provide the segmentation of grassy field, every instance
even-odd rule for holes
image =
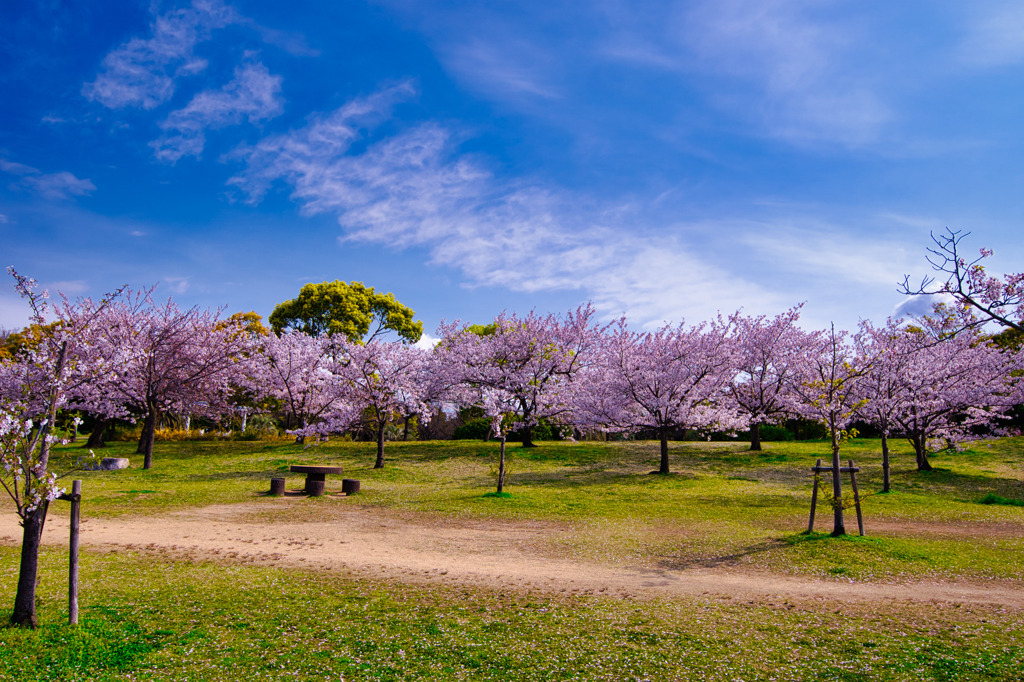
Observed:
[[[337,571],[285,569],[207,561],[176,561],[139,550],[83,556],[81,627],[69,628],[66,622],[66,551],[46,550],[39,591],[42,628],[36,631],[0,630],[0,680],[456,679],[734,680],[1019,679],[1024,653],[1024,619],[1020,611],[957,603],[792,601],[730,598],[729,594],[629,599],[453,585],[409,585],[386,576],[370,581]],[[921,584],[941,580],[1024,587],[1024,507],[981,503],[982,499],[1024,500],[1024,438],[975,443],[970,451],[934,457],[935,472],[915,473],[910,451],[897,444],[891,494],[880,494],[879,443],[853,440],[843,454],[864,468],[860,479],[868,537],[831,538],[824,533],[806,534],[811,464],[828,453],[824,443],[768,443],[763,454],[751,453],[740,443],[676,443],[671,448],[674,476],[651,476],[657,457],[657,443],[543,443],[537,449],[510,448],[509,498],[493,498],[496,444],[475,442],[388,443],[386,469],[372,470],[372,444],[333,443],[306,450],[285,442],[159,442],[151,471],[82,472],[85,518],[156,516],[203,505],[267,502],[266,522],[315,520],[346,500],[330,497],[306,500],[282,510],[260,495],[295,462],[340,464],[364,486],[358,505],[441,519],[548,521],[573,529],[559,536],[549,552],[583,562],[652,567],[672,571],[725,568],[849,583]],[[12,603],[18,562],[17,546],[0,546],[0,582]],[[101,455],[133,457],[131,444],[114,444]],[[70,446],[57,453],[66,464],[82,453]],[[830,531],[832,519],[819,515],[818,530]],[[54,503],[53,514],[67,514],[66,503]],[[857,529],[851,512],[846,528]]]

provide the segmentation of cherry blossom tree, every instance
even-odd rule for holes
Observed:
[[[902,320],[889,319],[883,327],[876,327],[866,321],[861,323],[862,334],[857,339],[861,343],[860,356],[872,358],[871,368],[859,385],[860,394],[865,402],[859,416],[879,429],[881,442],[883,475],[883,492],[889,493],[891,489],[889,437],[898,431],[896,417],[905,403],[908,387],[907,381],[909,365],[913,354],[917,348],[905,328]]]
[[[350,344],[346,347],[345,358],[339,370],[346,401],[363,411],[361,421],[373,431],[377,446],[375,468],[384,467],[384,439],[386,427],[395,417],[418,413],[429,419],[424,398],[427,384],[428,352],[416,347],[397,342],[374,340],[364,345]]]
[[[901,399],[893,416],[901,432],[914,446],[918,471],[931,470],[927,453],[973,437],[977,429],[998,429],[998,424],[1021,399],[1019,372],[1024,368],[1020,354],[998,348],[976,330],[968,330],[953,334],[940,328],[927,327],[905,331],[900,341],[905,350],[905,362],[902,368],[903,381]]]
[[[767,424],[774,424],[797,412],[794,403],[797,397],[791,389],[791,380],[812,337],[796,326],[802,304],[770,320],[764,316],[752,317],[736,316],[734,335],[737,343],[736,375],[731,385],[732,395],[741,412],[747,415],[750,425],[751,451],[761,451],[760,426]]]
[[[748,422],[739,413],[729,396],[729,387],[736,373],[737,348],[730,336],[732,322],[719,318],[709,324],[666,326],[655,332],[641,333],[630,331],[623,318],[603,337],[596,363],[584,376],[575,396],[575,415],[579,425],[613,431],[633,432],[647,430],[657,432],[660,442],[660,474],[669,474],[668,439],[673,431],[692,429],[713,429],[727,431],[744,428]]]
[[[900,289],[905,295],[938,295],[945,294],[953,297],[962,309],[975,312],[981,316],[966,316],[967,326],[979,326],[991,320],[1003,326],[1024,333],[1024,273],[1007,274],[1001,279],[988,275],[982,262],[993,255],[993,250],[981,248],[977,258],[970,260],[960,254],[960,242],[971,233],[947,228],[945,235],[930,234],[935,247],[929,249],[927,259],[934,271],[940,273],[938,277],[925,277],[917,287],[910,285],[909,275],[905,277]],[[937,281],[944,276],[944,281]]]
[[[151,290],[128,292],[124,300],[108,307],[98,328],[102,336],[100,342],[108,356],[119,358],[120,369],[80,400],[92,410],[113,417],[128,413],[145,418],[137,452],[144,455],[144,469],[151,469],[154,438],[161,416],[168,411],[199,412],[215,416],[226,408],[233,382],[245,374],[247,358],[251,357],[251,335],[238,333],[237,325],[222,323],[218,312],[193,308],[182,310],[170,299],[162,303],[154,302]]]
[[[518,428],[524,431],[524,447],[533,447],[529,430],[541,420],[568,423],[573,402],[571,396],[573,379],[585,364],[599,334],[592,323],[593,308],[588,304],[562,316],[541,316],[533,312],[525,317],[503,314],[485,328],[460,327],[456,324],[442,325],[438,332],[443,340],[435,349],[434,367],[446,376],[448,384],[464,404],[478,404],[492,421],[492,429],[501,440],[497,492],[503,492],[505,465],[505,442],[510,431]]]
[[[307,436],[321,436],[336,430],[343,430],[356,419],[357,413],[348,396],[342,371],[347,345],[341,336],[311,336],[301,332],[289,332],[280,336],[270,335],[264,339],[261,356],[262,362],[256,375],[256,382],[265,394],[280,401],[294,428],[288,432],[295,434],[297,443],[304,443]]]
[[[851,340],[847,331],[838,331],[833,324],[827,332],[815,336],[814,343],[810,344],[799,372],[794,376],[793,389],[800,397],[798,406],[802,414],[823,424],[829,430],[832,454],[832,503],[834,514],[833,536],[845,535],[841,478],[840,448],[842,443],[848,436],[848,427],[866,403],[859,388],[871,365],[870,359],[856,352],[864,345],[857,339]]]
[[[20,570],[11,621],[15,625],[34,628],[37,624],[36,611],[36,590],[40,544],[49,503],[64,492],[57,484],[58,477],[50,468],[50,450],[55,441],[54,426],[58,410],[67,406],[70,394],[109,369],[102,358],[97,358],[91,343],[95,320],[107,304],[107,299],[96,304],[88,298],[73,303],[65,299],[55,305],[50,302],[46,292],[36,293],[34,282],[10,269],[19,292],[30,304],[33,322],[46,331],[21,352],[0,362],[0,483],[14,502],[23,530]],[[46,316],[55,317],[55,324],[47,325]]]

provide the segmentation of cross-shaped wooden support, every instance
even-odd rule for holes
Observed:
[[[861,470],[853,465],[852,460],[848,460],[848,466],[840,468],[840,473],[850,473],[851,487],[853,492],[860,537],[865,535],[862,513],[856,477],[856,473]],[[822,466],[822,460],[819,458],[812,470],[814,474],[814,481],[809,522],[807,533],[813,532],[817,500],[820,478],[820,474],[824,472],[833,473],[833,466]]]

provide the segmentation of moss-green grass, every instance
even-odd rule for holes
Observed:
[[[83,558],[82,626],[64,626],[66,553],[52,548],[44,553],[38,632],[0,630],[0,680],[59,680],[412,679],[821,679],[1017,679],[1024,655],[1021,613],[949,605],[792,603],[695,597],[644,601],[470,588],[412,586],[384,579],[371,584],[340,573],[168,561],[144,553],[90,554]],[[824,443],[768,443],[763,454],[751,453],[740,443],[675,443],[671,449],[673,476],[650,475],[657,462],[657,443],[543,443],[536,449],[509,448],[508,497],[493,497],[497,444],[476,442],[388,443],[386,468],[374,471],[372,443],[331,443],[308,449],[283,442],[158,442],[151,471],[82,472],[85,517],[159,515],[191,507],[242,502],[267,508],[260,520],[321,518],[353,504],[406,514],[546,521],[566,530],[555,535],[549,551],[586,560],[678,570],[728,565],[842,581],[989,580],[1024,581],[1024,508],[980,503],[986,495],[1024,499],[1024,438],[977,443],[969,451],[933,457],[935,472],[917,473],[907,447],[895,442],[893,493],[881,495],[878,441],[854,440],[843,451],[859,465],[868,537],[833,538],[821,532],[805,536],[811,481],[809,467],[829,453]],[[363,485],[359,498],[325,497],[283,507],[264,495],[272,476],[287,475],[290,489],[301,486],[301,476],[286,474],[289,463],[338,463]],[[0,583],[12,601],[18,559],[16,547],[0,547]],[[135,457],[129,444],[114,444],[101,455]],[[57,465],[67,464],[82,451],[70,447],[57,449]],[[820,514],[816,530],[830,531],[832,519]],[[66,504],[57,501],[52,513],[66,514]],[[851,509],[846,528],[857,529]],[[329,490],[342,485],[328,477]]]
[[[798,535],[807,527],[811,482],[810,466],[829,454],[826,442],[767,443],[761,453],[750,452],[743,443],[672,443],[672,476],[651,475],[658,458],[657,443],[543,443],[537,448],[508,447],[507,496],[493,497],[498,444],[473,441],[388,443],[386,467],[373,470],[374,444],[341,442],[307,448],[289,443],[207,441],[158,443],[152,470],[79,472],[88,516],[95,517],[136,514],[161,514],[188,507],[245,502],[264,502],[269,523],[287,514],[294,520],[319,518],[346,503],[442,516],[542,520],[565,524],[573,531],[561,534],[551,551],[578,558],[675,569],[733,563],[779,572],[875,580],[954,578],[1024,579],[1024,562],[1005,560],[1024,549],[1022,534],[1011,532],[1024,521],[1024,507],[981,504],[986,495],[1024,498],[1024,438],[980,442],[965,452],[933,456],[934,472],[917,472],[908,445],[894,441],[892,492],[882,495],[879,444],[876,440],[853,440],[844,447],[844,456],[862,467],[859,480],[868,538],[860,540]],[[342,464],[348,476],[362,481],[362,493],[354,500],[312,499],[285,512],[265,496],[271,476],[287,476],[289,488],[301,488],[303,477],[287,472],[290,463]],[[829,532],[833,524],[828,506],[820,503],[815,530]],[[69,464],[82,450],[68,447],[58,450],[58,466]],[[127,456],[137,463],[130,444],[117,444],[102,454]],[[857,532],[853,508],[846,517],[847,532]],[[329,490],[341,489],[341,477],[328,477]],[[55,505],[54,513],[66,513],[64,506]]]
[[[1019,680],[1024,628],[1020,615],[954,605],[862,605],[796,604],[777,599],[756,603],[709,596],[648,601],[448,587],[423,587],[353,580],[338,573],[168,562],[130,552],[90,557],[84,564],[81,626],[64,625],[63,558],[47,551],[41,596],[42,626],[38,631],[0,630],[0,680],[48,680],[440,680]],[[9,566],[15,549],[0,548],[0,561]]]

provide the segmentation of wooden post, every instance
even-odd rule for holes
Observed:
[[[347,495],[353,495],[359,492],[360,488],[360,481],[355,479],[343,479],[342,484],[342,492]]]
[[[856,470],[851,459],[848,463],[850,469],[851,481],[851,485],[854,497],[859,533],[860,537],[865,535],[864,530],[863,520],[856,477]]]
[[[285,478],[271,478],[270,495],[278,496],[285,494]]]
[[[78,625],[78,599],[79,577],[79,544],[81,492],[82,480],[74,480],[72,485],[70,527],[69,570],[69,624]]]
[[[810,534],[813,530],[818,492],[820,476],[819,470],[823,461],[819,458],[816,463],[814,470],[814,480],[809,522],[807,533]]]
[[[323,496],[325,492],[325,480],[307,480],[306,487],[306,493],[310,496]]]

